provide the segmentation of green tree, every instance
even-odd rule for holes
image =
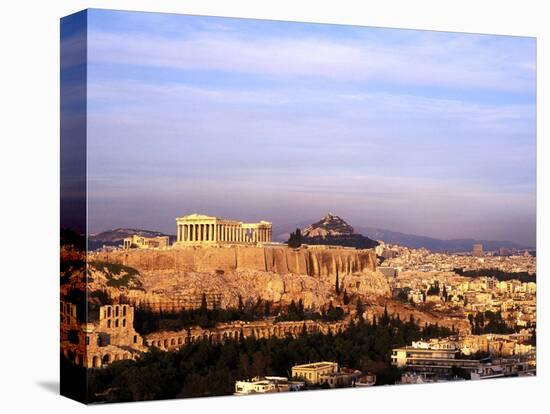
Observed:
[[[356,308],[356,312],[359,318],[361,319],[363,318],[364,308],[364,307],[360,298],[357,299]]]
[[[202,294],[200,310],[201,315],[205,315],[207,312],[208,311],[207,304],[206,294],[203,292]]]
[[[344,289],[343,297],[343,301],[344,305],[348,305],[350,301],[349,297],[347,293],[347,291],[348,290]]]
[[[385,305],[384,309],[383,316],[382,316],[380,321],[382,325],[388,325],[390,321],[390,319],[387,308],[387,305]]]
[[[298,248],[300,247],[302,243],[302,238],[301,231],[298,227],[295,232],[291,233],[289,238],[287,242],[288,246],[292,248]]]

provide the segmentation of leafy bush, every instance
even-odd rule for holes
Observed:
[[[139,277],[139,273],[135,268],[115,263],[111,263],[94,261],[89,263],[89,267],[94,269],[97,271],[104,273],[107,279],[107,286],[120,288],[123,287],[130,289],[142,290],[142,283]]]

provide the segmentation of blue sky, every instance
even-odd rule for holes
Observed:
[[[314,220],[330,211],[342,216],[355,226],[365,225],[444,238],[467,237],[510,240],[535,245],[536,168],[535,105],[536,81],[536,44],[533,38],[480,35],[147,13],[92,10],[88,14],[88,123],[89,225],[92,232],[127,226],[174,232],[174,217],[196,211],[243,220],[272,220],[276,229]]]

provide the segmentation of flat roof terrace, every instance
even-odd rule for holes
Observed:
[[[335,365],[337,363],[333,362],[324,361],[322,362],[318,362],[306,364],[298,365],[296,365],[292,368],[297,369],[318,369],[331,367]]]

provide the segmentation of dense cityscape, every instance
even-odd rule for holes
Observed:
[[[340,217],[330,214],[310,226],[295,231],[286,243],[271,241],[271,222],[247,223],[195,214],[177,218],[178,230],[175,242],[165,235],[146,236],[139,231],[87,254],[87,273],[75,234],[66,233],[62,253],[62,354],[65,370],[87,372],[92,378],[89,397],[90,402],[132,400],[213,395],[267,393],[332,388],[449,381],[533,375],[536,371],[536,258],[531,251],[484,252],[476,245],[472,251],[446,254],[388,244],[358,234]],[[86,280],[89,293],[87,305],[88,321],[82,318],[81,290]],[[151,382],[160,376],[172,382],[156,389]],[[375,244],[370,248],[356,247],[357,243]]]

